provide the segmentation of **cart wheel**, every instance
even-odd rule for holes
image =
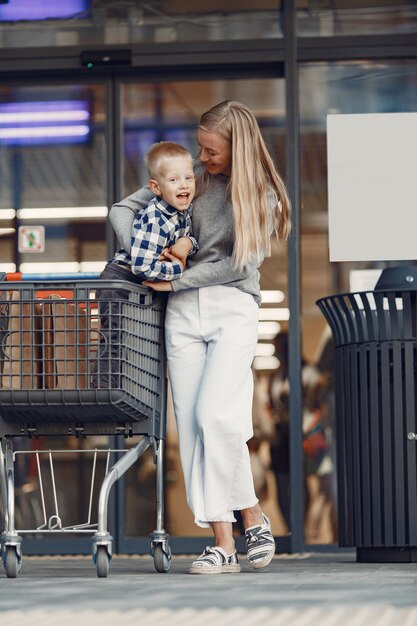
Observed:
[[[169,571],[171,566],[171,552],[169,547],[167,544],[167,551],[165,552],[161,544],[157,544],[154,549],[154,565],[156,570],[161,573],[165,573]]]
[[[19,559],[17,553],[16,547],[12,545],[6,545],[4,548],[3,559],[5,571],[8,578],[16,578],[19,570]]]
[[[97,577],[108,577],[110,558],[106,546],[101,545],[97,546],[96,561]]]

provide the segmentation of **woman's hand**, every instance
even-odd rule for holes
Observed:
[[[187,258],[193,247],[192,241],[186,236],[183,236],[178,239],[176,243],[169,248],[170,254],[182,263],[184,269],[186,265]]]
[[[167,292],[172,291],[172,288],[171,281],[163,281],[159,282],[149,281],[144,281],[142,284],[156,291],[161,292]]]
[[[185,261],[171,253],[170,249],[163,249],[165,250],[161,253],[161,257],[163,253],[163,260],[167,260],[173,262],[179,263],[181,267],[181,271],[184,271],[185,263]]]

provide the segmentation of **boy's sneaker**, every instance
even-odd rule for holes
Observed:
[[[259,569],[267,566],[272,559],[275,553],[275,542],[271,530],[270,521],[265,514],[262,514],[264,522],[263,524],[250,527],[245,532],[247,555],[250,566],[255,569]]]
[[[235,573],[240,572],[240,566],[236,551],[233,554],[229,555],[220,547],[206,547],[201,556],[193,562],[188,573],[195,574],[201,574],[206,575],[228,573]]]

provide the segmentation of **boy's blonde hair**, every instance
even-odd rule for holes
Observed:
[[[291,227],[290,218],[291,209],[290,202],[284,183],[278,173],[266,147],[254,114],[243,104],[233,101],[223,101],[202,115],[199,126],[204,131],[216,133],[230,144],[232,157],[231,174],[229,185],[233,210],[235,233],[233,256],[235,266],[242,268],[252,257],[260,258],[271,255],[270,233],[272,229],[279,239],[287,239]]]
[[[192,162],[192,157],[188,150],[182,146],[174,142],[166,141],[162,141],[153,144],[145,156],[145,164],[148,170],[149,175],[151,179],[157,179],[160,172],[160,168],[163,162],[164,161],[176,157],[180,157],[189,158]]]

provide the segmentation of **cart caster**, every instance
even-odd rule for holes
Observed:
[[[21,565],[21,559],[18,554],[16,545],[5,545],[3,548],[3,561],[6,574],[8,578],[16,578],[20,569]]]
[[[161,544],[157,544],[154,548],[154,555],[153,553],[154,561],[154,565],[156,570],[161,573],[167,573],[170,569],[172,560],[171,557],[171,551],[169,546],[166,542],[166,551]]]
[[[97,551],[95,556],[97,575],[99,577],[107,577],[109,572],[109,568],[110,558],[111,558],[105,545],[97,545]]]

